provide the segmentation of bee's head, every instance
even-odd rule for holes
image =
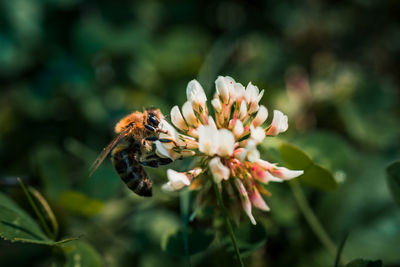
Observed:
[[[160,120],[164,118],[164,117],[160,110],[155,108],[148,108],[150,109],[146,109],[146,118],[147,124],[148,124],[156,128],[157,128],[160,122]]]

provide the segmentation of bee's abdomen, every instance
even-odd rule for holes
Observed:
[[[122,150],[117,150],[117,152],[113,153],[112,161],[114,166],[120,177],[127,186],[134,192],[139,195],[148,197],[152,196],[152,183],[145,172],[143,168],[140,164],[135,158],[134,152],[127,149]]]

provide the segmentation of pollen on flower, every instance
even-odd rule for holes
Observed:
[[[237,195],[247,216],[254,225],[256,222],[252,214],[252,206],[264,211],[269,211],[269,207],[261,195],[270,196],[269,192],[262,185],[271,182],[281,182],[304,174],[302,170],[290,170],[273,164],[261,159],[257,147],[268,136],[275,136],[287,130],[288,126],[288,117],[281,112],[274,109],[273,119],[270,125],[265,124],[268,114],[268,109],[259,103],[265,91],[250,83],[245,87],[228,76],[220,76],[215,81],[216,91],[211,101],[214,117],[209,114],[206,103],[207,97],[201,85],[195,80],[190,81],[186,89],[187,100],[180,110],[178,106],[174,106],[171,111],[171,120],[174,126],[165,120],[160,122],[160,140],[156,142],[157,153],[160,157],[169,158],[173,160],[188,157],[198,156],[202,158],[201,163],[193,169],[185,172],[168,171],[169,182],[164,185],[163,189],[169,191],[178,190],[189,185],[203,173],[209,173],[214,182],[220,185],[219,189],[224,190],[223,183],[231,183],[236,190]],[[195,188],[201,187],[197,181]],[[171,140],[171,142],[161,142],[164,140]]]

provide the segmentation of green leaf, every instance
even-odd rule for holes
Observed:
[[[60,205],[64,207],[67,210],[76,214],[89,217],[94,216],[101,212],[104,206],[102,202],[98,200],[89,198],[83,194],[79,192],[75,191],[68,191],[61,194],[59,201]]]
[[[298,148],[294,146],[287,144],[282,144],[279,149],[282,159],[287,167],[291,169],[298,170],[304,170],[304,174],[297,179],[304,184],[324,191],[332,191],[337,189],[338,185],[334,177],[331,172],[319,165],[313,163],[309,156],[302,151]]]
[[[24,210],[20,209],[20,207],[10,198],[6,195],[0,192],[0,205],[6,207],[7,207],[17,212],[20,212],[26,214]]]
[[[30,243],[42,245],[48,245],[52,246],[61,244],[69,242],[78,238],[68,238],[57,242],[49,239],[43,232],[39,225],[33,219],[12,200],[5,195],[0,192],[0,236],[5,239],[13,242],[17,242]]]
[[[191,255],[201,252],[207,249],[214,239],[215,237],[213,233],[200,230],[188,230],[188,254]],[[185,251],[185,245],[183,231],[179,230],[177,231],[168,233],[163,236],[161,242],[161,246],[162,250],[172,255],[179,256],[186,256]]]
[[[387,167],[386,171],[387,173],[387,180],[388,186],[390,189],[393,197],[396,202],[400,205],[400,161],[396,161]]]
[[[309,156],[304,153],[303,151],[296,147],[292,145],[286,144],[282,144],[279,148],[279,149],[281,156],[288,168],[302,170],[304,170],[313,165],[313,163]]]
[[[347,264],[346,267],[382,267],[382,261],[380,260],[371,261],[371,260],[356,259]]]
[[[233,230],[237,241],[240,252],[243,256],[249,255],[252,252],[262,247],[266,243],[267,239],[267,235],[265,229],[261,224],[253,225],[247,223],[243,223]],[[230,252],[234,253],[234,249],[229,235],[225,235],[221,241],[224,247]]]
[[[13,209],[12,205],[7,207],[0,204],[0,236],[6,240],[15,241],[27,242],[40,244],[51,245],[53,241],[47,238],[37,223],[27,214],[22,210],[17,207]]]
[[[92,246],[87,243],[83,241],[77,241],[67,245],[65,244],[61,246],[63,250],[64,254],[66,258],[65,267],[85,266],[86,267],[98,267],[103,265],[101,258],[99,254]]]

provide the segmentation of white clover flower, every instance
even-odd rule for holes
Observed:
[[[174,160],[197,155],[201,158],[199,167],[187,172],[167,171],[168,181],[162,188],[168,191],[178,190],[190,185],[193,179],[201,179],[196,177],[205,172],[209,172],[215,183],[219,184],[220,190],[224,190],[223,183],[233,180],[233,184],[241,201],[243,209],[253,224],[257,224],[252,214],[252,206],[264,211],[269,211],[269,208],[261,195],[269,196],[269,192],[261,186],[270,182],[281,182],[302,175],[304,171],[298,170],[290,170],[262,160],[257,146],[262,143],[267,136],[275,136],[288,129],[288,118],[282,112],[275,110],[271,125],[263,126],[268,117],[268,109],[259,103],[265,91],[250,83],[245,87],[228,76],[219,76],[215,82],[216,90],[210,105],[214,108],[215,118],[208,113],[206,101],[207,97],[201,85],[195,79],[189,82],[186,89],[187,100],[182,107],[182,114],[178,106],[174,106],[171,111],[171,120],[176,129],[166,121],[162,120],[159,127],[159,141],[155,142],[157,155]]]

